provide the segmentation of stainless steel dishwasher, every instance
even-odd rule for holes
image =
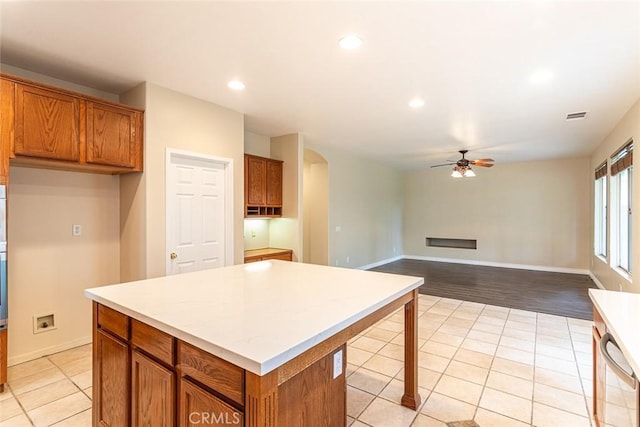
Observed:
[[[627,362],[622,352],[611,334],[607,332],[601,338],[599,347],[606,369],[606,387],[604,395],[605,403],[605,425],[619,427],[640,427],[640,389],[637,376]]]

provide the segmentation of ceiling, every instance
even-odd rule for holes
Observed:
[[[299,131],[311,145],[334,147],[405,168],[423,168],[457,156],[457,149],[470,149],[469,158],[492,157],[499,163],[588,155],[607,135],[640,95],[640,2],[634,1],[419,1],[333,2],[325,1],[259,2],[109,1],[87,2],[23,1],[0,3],[1,27],[0,58],[1,62],[113,93],[121,93],[145,80],[244,113],[246,130],[272,137]],[[346,34],[355,33],[364,41],[360,49],[349,51],[339,48],[338,40]],[[236,77],[246,84],[245,91],[231,91],[226,83]],[[566,122],[567,113],[588,111],[587,119]],[[421,97],[426,104],[417,110],[407,106],[412,97]]]

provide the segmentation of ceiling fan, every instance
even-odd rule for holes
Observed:
[[[469,150],[459,150],[459,152],[463,157],[457,161],[449,160],[450,163],[435,165],[431,166],[432,168],[437,167],[454,165],[453,170],[451,176],[455,178],[468,177],[474,177],[475,174],[471,168],[471,165],[475,166],[484,167],[492,167],[494,160],[490,158],[486,158],[474,160],[466,159],[465,155]]]

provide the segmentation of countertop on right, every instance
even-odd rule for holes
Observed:
[[[640,376],[640,294],[596,289],[589,289],[589,295],[594,305],[602,316],[608,330],[613,336],[620,348],[627,361],[637,376]]]

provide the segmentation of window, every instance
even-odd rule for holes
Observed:
[[[594,192],[595,198],[594,221],[594,254],[601,257],[606,258],[607,254],[607,161],[595,169],[595,185]]]
[[[611,157],[611,170],[612,180],[611,185],[612,211],[611,224],[612,240],[611,244],[612,256],[611,262],[613,266],[623,270],[628,273],[632,273],[632,240],[631,236],[632,228],[632,188],[633,168],[632,163],[633,143],[631,141]]]

